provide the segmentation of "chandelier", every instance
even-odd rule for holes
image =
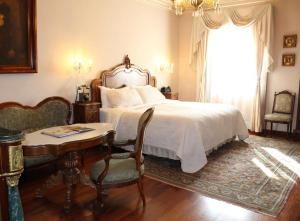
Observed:
[[[175,10],[176,15],[182,15],[183,11],[187,9],[188,8],[193,8],[193,16],[197,16],[202,15],[205,9],[215,9],[215,10],[219,9],[219,0],[171,0],[173,3],[173,7]]]

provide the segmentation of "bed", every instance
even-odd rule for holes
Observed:
[[[136,135],[136,129],[139,117],[148,107],[155,107],[154,115],[146,131],[143,153],[152,155],[181,161],[181,167],[184,172],[193,173],[201,169],[207,162],[207,155],[224,144],[237,138],[243,140],[249,136],[247,127],[239,110],[233,106],[227,105],[177,101],[173,100],[162,99],[158,101],[138,104],[133,106],[111,107],[102,105],[100,109],[100,121],[112,123],[115,127],[117,140],[133,139]],[[151,76],[150,72],[132,64],[128,56],[126,56],[123,63],[101,73],[100,78],[94,79],[91,83],[91,97],[92,101],[101,103],[101,89],[103,94],[105,88],[121,88],[125,86],[130,87],[156,87],[156,80],[154,76]],[[132,147],[129,146],[124,148],[132,151]]]

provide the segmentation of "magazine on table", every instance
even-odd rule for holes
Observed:
[[[41,132],[43,134],[51,136],[58,138],[60,138],[73,135],[82,133],[94,130],[96,129],[81,126],[77,126],[67,125],[69,126],[64,126],[60,127],[47,129]]]

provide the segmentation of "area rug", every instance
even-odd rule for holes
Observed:
[[[188,174],[181,171],[180,162],[156,157],[147,156],[145,159],[145,175],[151,178],[182,188],[231,203],[254,211],[273,216],[277,216],[284,206],[293,187],[296,183],[300,174],[300,143],[289,141],[285,139],[274,139],[255,136],[251,136],[244,141],[235,141],[226,144],[208,156],[208,164],[198,172],[193,174]]]

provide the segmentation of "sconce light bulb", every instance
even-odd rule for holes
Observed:
[[[170,73],[173,73],[174,71],[174,64],[171,64],[170,67]]]
[[[160,71],[164,71],[165,69],[165,65],[164,64],[160,64]]]
[[[88,60],[88,65],[91,67],[93,64],[93,60],[91,59]]]
[[[93,60],[91,59],[89,59],[87,63],[88,63],[88,67],[89,71],[91,71],[93,63]]]

